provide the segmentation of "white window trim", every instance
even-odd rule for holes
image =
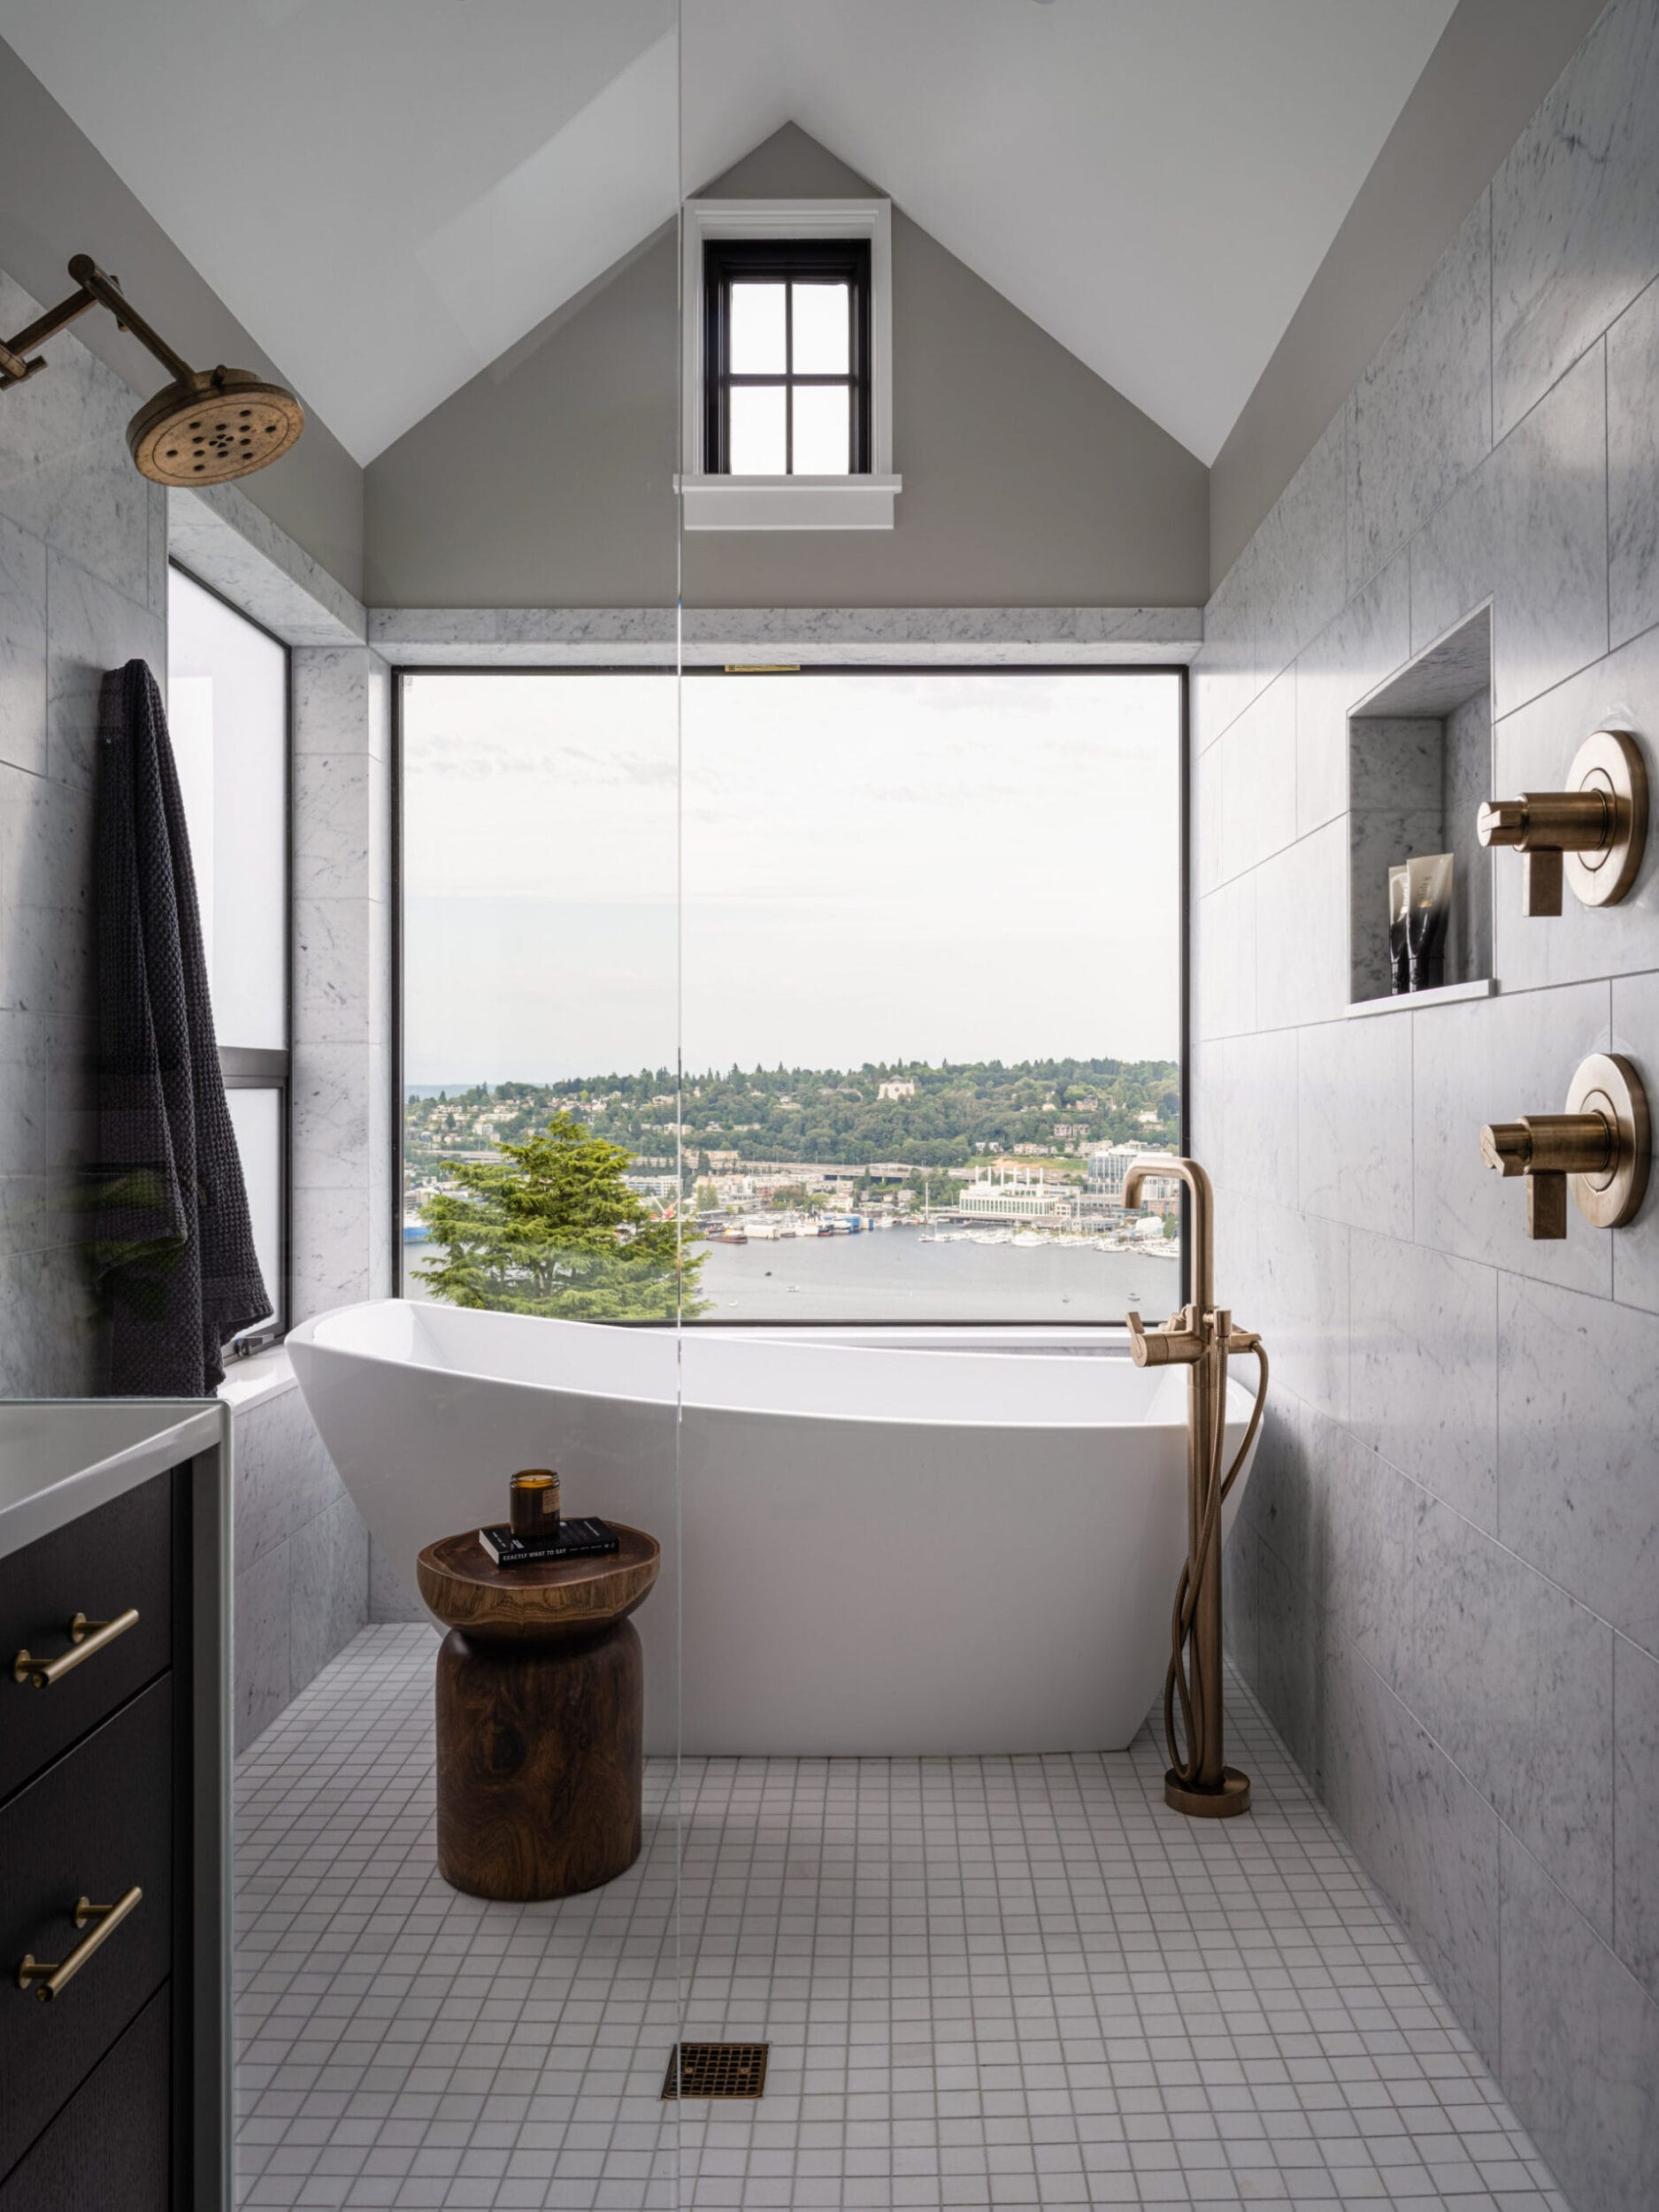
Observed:
[[[702,464],[703,428],[703,247],[711,238],[867,238],[871,250],[871,472],[844,476],[735,476],[690,468],[676,478],[687,530],[892,529],[895,498],[902,487],[892,460],[891,202],[874,199],[687,200],[682,209],[682,456]]]

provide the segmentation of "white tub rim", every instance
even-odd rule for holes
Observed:
[[[330,1341],[324,1330],[398,1305],[418,1316],[428,1310],[426,1302],[391,1297],[354,1301],[310,1317],[288,1333],[287,1344],[395,1371],[439,1372],[465,1381],[516,1389],[545,1391],[592,1402],[623,1402],[676,1415],[687,1405],[729,1418],[836,1423],[849,1427],[872,1426],[937,1430],[1107,1436],[1184,1425],[1186,1393],[1176,1394],[1171,1380],[1177,1370],[1134,1370],[1125,1350],[1095,1356],[1146,1378],[1148,1403],[1139,1417],[1048,1420],[1013,1412],[1002,1418],[843,1409],[830,1405],[765,1406],[641,1392],[626,1394],[576,1380],[534,1380],[485,1368],[399,1356],[360,1343]],[[828,1333],[880,1325],[722,1323],[703,1341],[781,1342],[821,1355],[838,1352],[864,1358],[948,1355],[943,1346],[836,1342]],[[485,1309],[441,1308],[442,1314],[474,1313],[499,1325],[511,1322],[568,1329],[597,1329],[683,1343],[674,1323],[634,1324],[568,1320]],[[1079,1356],[1069,1352],[1008,1348],[980,1355],[1074,1374]],[[1243,1426],[1254,1401],[1254,1387],[1229,1365],[1227,1426]],[[1008,1325],[1011,1334],[1045,1325]],[[1167,1414],[1156,1410],[1160,1397],[1172,1401]],[[964,1327],[995,1330],[1000,1325],[964,1324]],[[692,1323],[686,1334],[701,1334]]]

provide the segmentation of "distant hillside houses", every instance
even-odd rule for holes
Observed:
[[[521,1142],[562,1112],[585,1122],[634,1155],[637,1171],[680,1141],[679,1158],[687,1176],[728,1173],[761,1163],[868,1171],[870,1163],[902,1163],[907,1175],[969,1169],[997,1156],[1074,1158],[1079,1179],[1091,1145],[1174,1143],[1179,1130],[1180,1079],[1174,1061],[1068,1060],[869,1064],[855,1069],[738,1068],[690,1073],[676,1089],[672,1070],[663,1067],[543,1083],[519,1081],[467,1086],[405,1100],[405,1151],[412,1167],[427,1166],[502,1142]]]

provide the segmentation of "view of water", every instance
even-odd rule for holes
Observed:
[[[833,1238],[709,1247],[700,1286],[712,1304],[708,1317],[796,1321],[1119,1321],[1133,1305],[1162,1318],[1179,1298],[1179,1265],[1171,1257],[1079,1248],[924,1241],[918,1232],[899,1230]]]
[[[1148,1319],[1164,1319],[1179,1301],[1179,1266],[1170,1253],[1100,1252],[1088,1248],[982,1246],[964,1242],[924,1242],[918,1232],[896,1230],[844,1237],[753,1241],[745,1246],[707,1246],[700,1287],[710,1304],[705,1319],[799,1322],[931,1321],[1120,1322],[1129,1308],[1137,1306]],[[405,1248],[405,1296],[426,1295],[412,1271],[419,1263],[419,1248]]]

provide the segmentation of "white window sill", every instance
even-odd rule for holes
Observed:
[[[216,1394],[230,1407],[233,1417],[247,1412],[255,1406],[298,1386],[286,1346],[280,1342],[247,1358],[227,1357],[226,1376]]]
[[[894,503],[903,484],[900,475],[795,476],[791,477],[689,474],[676,478],[676,488],[681,494],[686,530],[890,530],[894,526]]]

